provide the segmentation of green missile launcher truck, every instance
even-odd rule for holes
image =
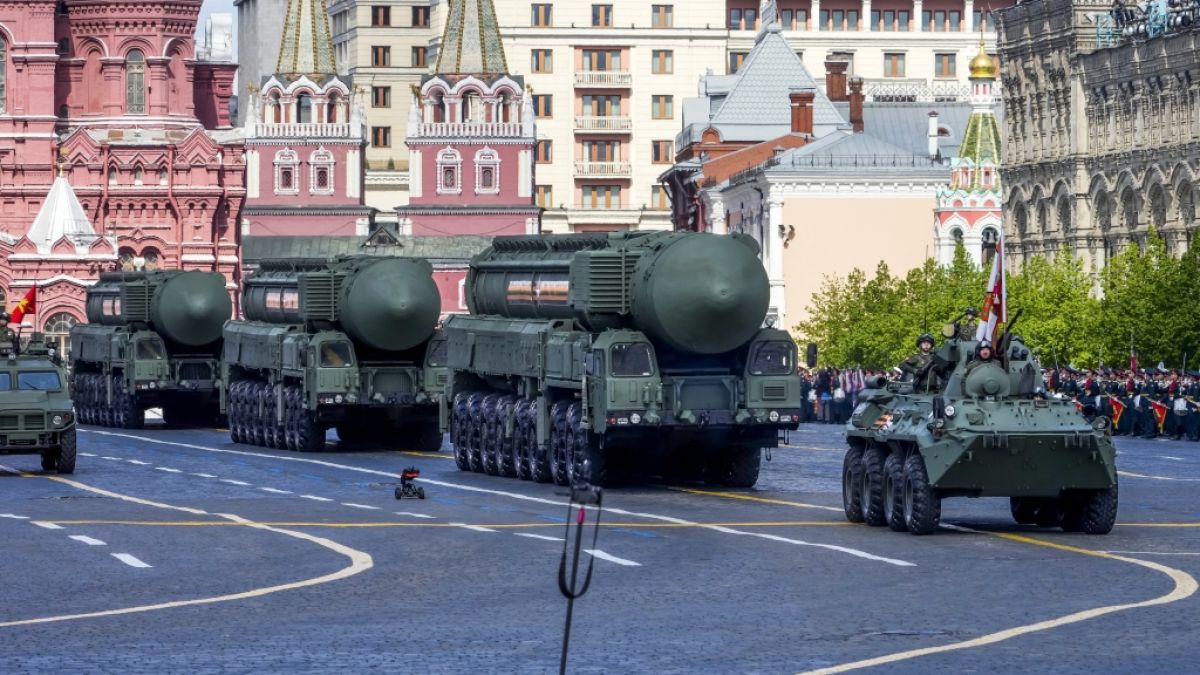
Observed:
[[[215,424],[218,416],[219,360],[221,329],[232,313],[232,304],[224,275],[214,272],[171,270],[102,273],[97,283],[88,289],[86,303],[88,322],[71,328],[72,392],[81,423],[132,429],[143,427],[145,409],[160,407],[166,424]]]
[[[228,413],[231,436],[235,442],[312,452],[324,448],[327,428],[336,427],[339,439],[346,443],[389,439],[409,449],[433,451],[442,446],[436,405],[446,376],[438,354],[444,354],[444,343],[435,332],[442,305],[430,263],[422,259],[354,256],[328,260],[265,260],[244,284],[242,305],[246,319],[229,321],[224,330],[222,410]]]
[[[0,456],[40,454],[42,470],[66,474],[73,473],[76,465],[76,421],[68,388],[66,370],[59,355],[44,342],[42,334],[34,333],[24,345],[13,335],[1,336],[0,347]]]
[[[630,472],[653,470],[733,486],[751,486],[758,480],[762,449],[776,447],[782,430],[796,428],[801,403],[794,342],[786,331],[763,326],[769,303],[769,283],[754,240],[744,235],[639,232],[589,235],[499,237],[472,261],[465,288],[470,315],[453,315],[445,322],[450,377],[442,412],[443,425],[450,432],[458,468],[563,485],[580,480],[603,484],[610,470],[623,463]]]

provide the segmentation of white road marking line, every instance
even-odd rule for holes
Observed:
[[[183,473],[182,471],[174,468],[158,466],[154,468],[157,470],[172,473]]]
[[[532,533],[513,533],[517,536],[555,542],[563,542],[562,538]]]
[[[262,491],[271,493],[276,494],[295,494],[291,491],[278,489],[270,487],[259,487],[258,489]]]
[[[108,460],[113,461],[123,461],[123,458],[108,456],[101,456],[100,459]]]
[[[617,557],[598,549],[584,549],[585,552],[596,558],[617,564],[623,566],[631,567],[636,566],[641,566],[641,564],[634,561]]]
[[[418,513],[408,512],[394,512],[398,515],[406,516],[423,519],[433,519],[436,517],[430,515]]]
[[[12,519],[17,520],[28,520],[29,518],[25,516],[18,515],[5,513],[6,514],[0,514],[0,518]]]
[[[1139,555],[1157,555],[1180,556],[1200,556],[1200,552],[1176,552],[1154,551],[1103,551],[1103,553],[1114,554]]]
[[[86,544],[90,546],[104,546],[107,544],[100,540],[84,535],[70,535],[69,538]]]
[[[1173,456],[1160,456],[1161,459],[1164,459],[1174,461],[1185,461],[1184,458],[1177,457]]]
[[[192,473],[191,475],[204,478],[214,479],[218,477],[215,475],[204,473]]]
[[[380,510],[380,507],[373,506],[354,503],[343,502],[342,505],[355,508],[373,510]]]
[[[111,556],[132,567],[139,568],[151,568],[152,566],[140,560],[131,554],[123,553],[115,553]]]
[[[608,513],[682,525],[810,547],[820,548],[848,554],[863,559],[904,567],[916,567],[915,563],[876,555],[857,549],[786,538],[762,533],[702,524],[674,517],[609,507],[605,507]],[[277,461],[309,464],[353,472],[399,479],[400,474],[304,457],[285,456],[170,441],[140,435],[88,429],[84,433],[137,440],[142,442],[173,447],[180,447],[213,453],[245,456]],[[518,493],[430,479],[421,478],[422,483],[446,488],[513,499],[526,502],[562,507],[568,506],[565,502]]]
[[[247,482],[231,479],[218,479],[222,482],[229,484],[240,486],[250,486],[251,484]]]
[[[473,531],[494,533],[498,530],[480,526],[461,523],[450,523],[451,526],[459,527]]]
[[[332,502],[333,500],[329,498],[322,497],[311,495],[301,495],[301,498],[322,502]]]
[[[79,455],[89,457],[96,457],[97,455],[93,454],[95,453],[80,452]]]
[[[54,530],[59,530],[63,529],[63,527],[54,523],[38,521],[32,521],[32,524],[45,529]]]
[[[1147,479],[1166,481],[1185,482],[1200,482],[1200,478],[1187,478],[1150,475],[1119,470],[1118,475],[1129,477]]]
[[[151,463],[139,460],[129,459],[125,460],[132,464],[143,466],[151,465]]]

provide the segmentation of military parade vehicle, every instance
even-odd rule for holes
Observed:
[[[231,437],[237,442],[304,451],[323,449],[327,428],[336,427],[339,439],[347,443],[391,438],[411,449],[438,450],[441,445],[437,403],[446,372],[441,365],[444,343],[434,334],[442,305],[430,263],[423,259],[352,256],[329,260],[266,260],[245,282],[241,301],[246,320],[230,320],[224,330],[222,409],[228,413]]]
[[[0,343],[0,411],[0,455],[40,455],[42,469],[67,474],[73,473],[76,465],[76,422],[67,380],[67,372],[56,350],[45,343],[40,333],[33,333],[27,343],[22,345],[16,336],[9,332]]]
[[[763,326],[769,303],[769,283],[752,237],[683,233],[623,232],[604,235],[519,236],[495,238],[491,247],[473,258],[464,289],[470,315],[451,315],[444,325],[450,376],[442,411],[460,469],[563,485],[580,480],[601,484],[616,461],[638,471],[664,459],[666,471],[731,486],[752,486],[758,479],[762,449],[777,447],[780,431],[797,427],[801,402],[795,343],[786,331]]]
[[[844,457],[842,491],[847,520],[928,535],[939,527],[942,500],[948,497],[1009,497],[1012,516],[1017,522],[1106,535],[1114,525],[1118,503],[1118,487],[1110,420],[1065,400],[1046,399],[1039,361],[1008,326],[990,360],[983,344],[960,338],[953,323],[942,332],[947,339],[913,381],[901,382],[880,378],[861,393],[846,432],[849,448]]]
[[[82,423],[130,429],[143,427],[146,408],[161,408],[165,423],[211,425],[217,421],[221,329],[232,313],[232,304],[224,275],[214,272],[171,270],[104,273],[87,292],[86,307],[88,322],[71,328],[72,391]]]

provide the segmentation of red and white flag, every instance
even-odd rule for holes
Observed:
[[[999,332],[999,326],[1007,321],[1007,303],[1006,282],[1003,258],[1003,239],[996,243],[995,252],[989,277],[985,290],[985,298],[976,336],[977,341],[988,340],[995,346],[996,339]]]

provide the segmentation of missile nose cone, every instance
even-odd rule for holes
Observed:
[[[372,347],[389,351],[400,351],[414,347],[428,338],[435,328],[441,305],[440,296],[427,262],[408,259],[383,259],[357,272],[344,300],[341,319],[348,332]]]
[[[224,276],[218,273],[189,271],[177,275],[164,282],[153,311],[156,329],[173,342],[194,347],[209,344],[220,338],[224,323],[232,315],[232,305]]]

